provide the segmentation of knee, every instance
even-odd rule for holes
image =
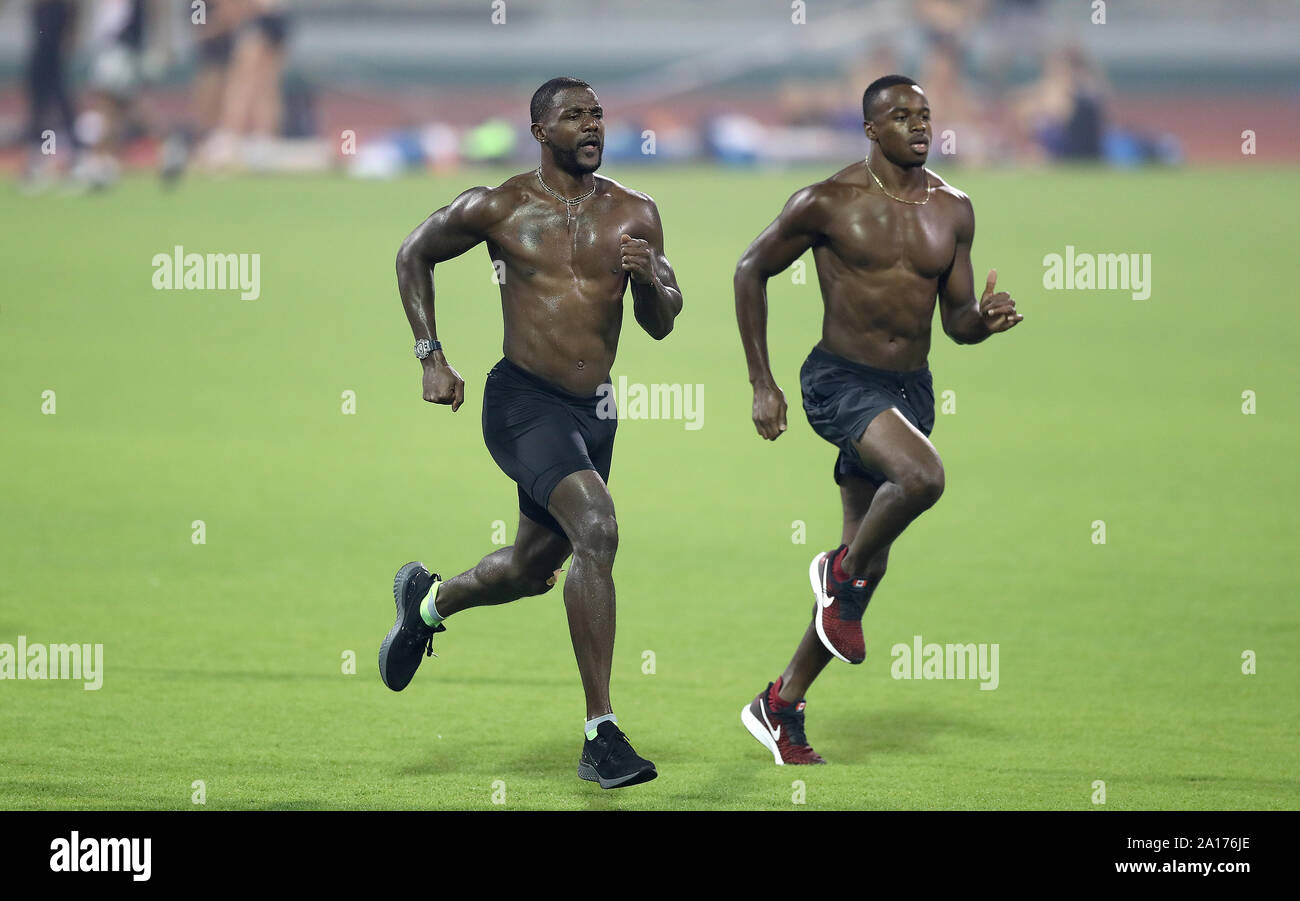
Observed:
[[[574,553],[612,562],[618,545],[618,527],[612,511],[592,511],[583,515],[570,536]]]
[[[929,463],[912,467],[902,475],[899,486],[905,497],[923,509],[933,506],[942,495],[945,487],[944,467],[936,460]]]

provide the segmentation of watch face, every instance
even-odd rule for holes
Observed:
[[[431,344],[429,340],[425,339],[420,339],[415,346],[415,353],[418,359],[425,359],[431,352]]]

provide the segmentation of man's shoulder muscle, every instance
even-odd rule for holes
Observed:
[[[524,199],[524,193],[519,180],[519,175],[496,187],[478,186],[468,189],[456,197],[448,207],[449,213],[469,228],[485,233],[510,215]]]
[[[630,207],[637,207],[646,211],[656,211],[657,209],[654,199],[649,195],[605,176],[597,175],[598,185],[615,200],[621,203],[625,203]]]
[[[860,187],[840,177],[845,173],[841,172],[796,191],[788,200],[780,218],[787,228],[794,231],[824,231],[832,221],[837,210],[857,199]]]
[[[954,186],[950,185],[940,177],[932,172],[927,172],[934,182],[934,196],[950,209],[954,226],[959,236],[966,236],[973,232],[974,222],[973,205],[968,195]]]
[[[652,227],[660,227],[660,217],[656,203],[650,195],[622,184],[604,176],[596,175],[599,186],[611,197],[621,210],[626,211],[634,220]]]

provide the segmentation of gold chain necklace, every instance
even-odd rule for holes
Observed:
[[[885,195],[898,202],[914,205],[924,205],[928,202],[934,189],[928,185],[928,175],[926,179],[927,185],[927,194],[925,199],[920,201],[910,200],[895,196],[885,189],[882,183],[871,168],[868,158],[864,158],[864,163],[869,172],[880,189]]]

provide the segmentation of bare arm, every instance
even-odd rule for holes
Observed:
[[[821,210],[814,188],[804,188],[792,196],[777,219],[760,234],[743,254],[736,268],[733,281],[737,319],[748,367],[749,379],[754,389],[752,417],[759,435],[772,441],[786,430],[786,402],[771,372],[767,342],[767,306],[766,283],[773,276],[785,270],[822,236]]]
[[[460,255],[484,240],[488,232],[502,214],[499,201],[491,189],[479,187],[464,192],[449,205],[433,213],[404,240],[397,255],[396,266],[399,292],[415,339],[436,339],[433,269],[436,264]],[[436,350],[424,360],[423,398],[431,403],[450,404],[454,413],[464,400],[464,384],[458,373],[449,365],[442,350]]]
[[[629,273],[636,320],[647,333],[657,340],[663,340],[671,331],[676,317],[682,311],[683,299],[675,278],[675,272],[665,257],[662,224],[656,207],[651,200],[648,205],[644,229],[645,239],[638,239],[624,233],[620,239],[622,268]]]
[[[977,303],[974,293],[973,269],[970,254],[974,233],[974,214],[969,199],[960,194],[961,214],[957,224],[957,237],[953,263],[940,280],[939,287],[940,316],[944,331],[958,344],[973,344],[981,342],[995,332],[1004,331],[1024,318],[1015,311],[1015,305],[1009,294],[1002,292],[995,293],[996,271],[991,271],[982,295]]]

